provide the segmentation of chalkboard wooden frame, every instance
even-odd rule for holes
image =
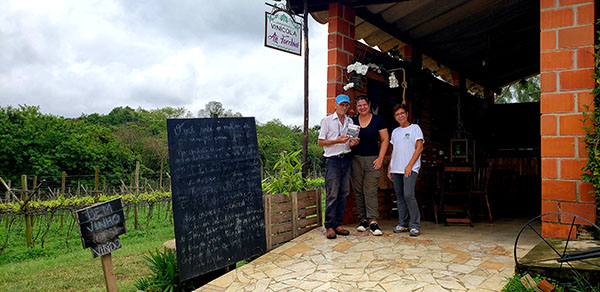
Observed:
[[[180,281],[184,281],[231,265],[237,262],[266,252],[265,226],[255,121],[254,118],[213,118],[209,119],[167,119],[167,126],[172,187],[173,213]]]

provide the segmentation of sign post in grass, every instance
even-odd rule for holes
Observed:
[[[113,269],[111,252],[121,247],[121,243],[118,236],[126,233],[125,216],[121,197],[106,202],[98,203],[86,208],[77,211],[77,219],[79,223],[79,230],[81,237],[83,248],[90,248],[94,258],[101,256],[101,260],[108,292],[116,291],[116,280]]]

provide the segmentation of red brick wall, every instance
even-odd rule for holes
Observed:
[[[345,93],[343,89],[344,83],[344,73],[346,68],[354,58],[355,48],[355,14],[354,10],[338,3],[329,3],[328,22],[328,59],[327,82],[327,113],[334,113],[334,108],[335,98],[338,94]]]
[[[585,164],[587,156],[583,139],[585,125],[581,122],[584,105],[593,105],[591,91],[594,86],[593,74],[594,18],[594,0],[541,0],[540,5],[540,45],[541,115],[542,197],[542,213],[555,212],[569,212],[595,222],[595,205],[593,196],[588,193],[592,186],[581,181],[582,168]],[[555,237],[567,237],[570,218],[561,218],[554,216],[547,218],[548,222],[542,223],[542,232],[544,236]]]

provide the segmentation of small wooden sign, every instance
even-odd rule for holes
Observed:
[[[106,202],[95,204],[89,207],[76,211],[79,224],[79,230],[82,242],[84,248],[91,248],[93,258],[107,254],[121,247],[121,244],[118,236],[126,233],[125,216],[123,210],[123,205],[121,197]]]

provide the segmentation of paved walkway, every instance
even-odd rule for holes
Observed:
[[[393,234],[394,221],[380,221],[384,235],[379,237],[373,236],[368,232],[356,232],[355,226],[345,226],[352,235],[331,240],[325,238],[323,228],[317,228],[279,247],[251,262],[214,280],[195,291],[481,291],[500,291],[506,282],[506,278],[512,276],[514,271],[513,248],[515,238],[525,220],[500,220],[493,224],[477,222],[474,227],[437,225],[430,222],[423,222],[420,237],[409,237],[408,233]],[[535,244],[535,239],[531,237],[531,247]]]

